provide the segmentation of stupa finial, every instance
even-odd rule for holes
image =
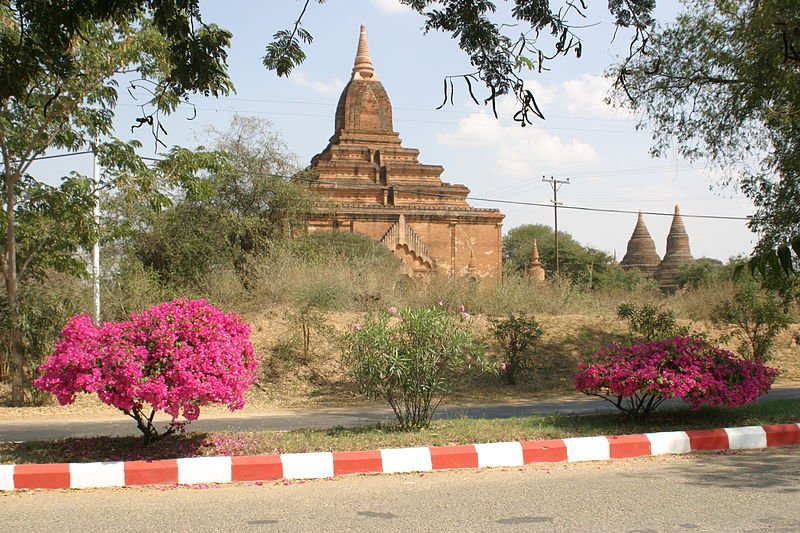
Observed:
[[[356,80],[378,80],[374,70],[368,46],[366,26],[362,24],[360,28],[360,34],[356,56],[351,79]]]

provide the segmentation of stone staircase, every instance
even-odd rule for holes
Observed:
[[[390,250],[394,253],[398,246],[404,246],[417,258],[428,265],[431,269],[435,268],[435,261],[431,256],[427,246],[416,232],[411,227],[406,224],[404,215],[400,214],[399,221],[392,225],[380,241]]]

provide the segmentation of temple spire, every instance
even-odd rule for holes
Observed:
[[[531,258],[531,262],[527,270],[528,276],[532,278],[540,281],[544,280],[546,276],[545,271],[541,264],[537,241],[538,240],[534,239],[533,244],[533,249]]]
[[[352,80],[373,80],[377,82],[378,78],[375,74],[369,50],[367,39],[366,27],[362,23],[360,30],[360,34],[357,52],[352,73]]]

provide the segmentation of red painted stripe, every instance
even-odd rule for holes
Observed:
[[[610,455],[611,459],[647,456],[652,455],[650,441],[644,434],[633,434],[635,435],[608,436]]]
[[[70,481],[69,464],[23,464],[14,466],[14,485],[16,489],[59,489],[70,488]]]
[[[523,460],[524,464],[543,462],[559,462],[567,460],[567,452],[566,445],[563,440],[557,440],[529,441],[521,442],[523,453]]]
[[[177,484],[178,480],[178,469],[177,460],[172,459],[168,460],[136,461],[127,461],[124,466],[125,478],[125,485]]]
[[[380,451],[373,451],[343,452],[333,452],[334,470],[334,475],[362,473],[379,473],[383,471],[382,460]]]
[[[430,447],[432,468],[435,470],[442,469],[465,468],[478,468],[478,456],[477,451],[473,445],[462,445],[458,446]]]
[[[277,453],[270,455],[248,456],[234,456],[231,458],[232,462],[232,471],[231,473],[232,481],[254,481],[279,479],[283,477],[283,469],[280,457]]]
[[[770,425],[762,426],[766,433],[767,437],[767,447],[800,444],[800,428],[795,424],[784,424],[782,425]]]
[[[690,445],[692,450],[712,450],[725,449],[729,448],[729,443],[727,433],[722,429],[712,429],[708,430],[691,430],[686,432],[690,439]]]

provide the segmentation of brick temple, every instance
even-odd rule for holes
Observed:
[[[368,47],[366,29],[362,25],[351,79],[342,92],[336,109],[334,133],[325,149],[313,158],[311,164],[318,174],[309,187],[320,196],[322,206],[309,220],[309,231],[343,231],[364,234],[382,243],[403,261],[406,274],[414,278],[432,275],[454,278],[500,278],[502,270],[502,246],[501,229],[504,216],[499,210],[474,208],[467,203],[468,189],[465,185],[445,183],[441,178],[444,167],[419,163],[419,150],[403,147],[399,134],[393,129],[391,101],[373,66]]]
[[[664,292],[673,292],[679,288],[678,277],[680,266],[685,263],[693,261],[689,243],[689,239],[679,207],[676,204],[670,229],[667,239],[665,256],[661,260],[656,251],[655,244],[645,224],[642,213],[639,213],[637,223],[633,233],[628,243],[626,254],[620,264],[623,268],[639,270],[645,278],[655,280]]]

